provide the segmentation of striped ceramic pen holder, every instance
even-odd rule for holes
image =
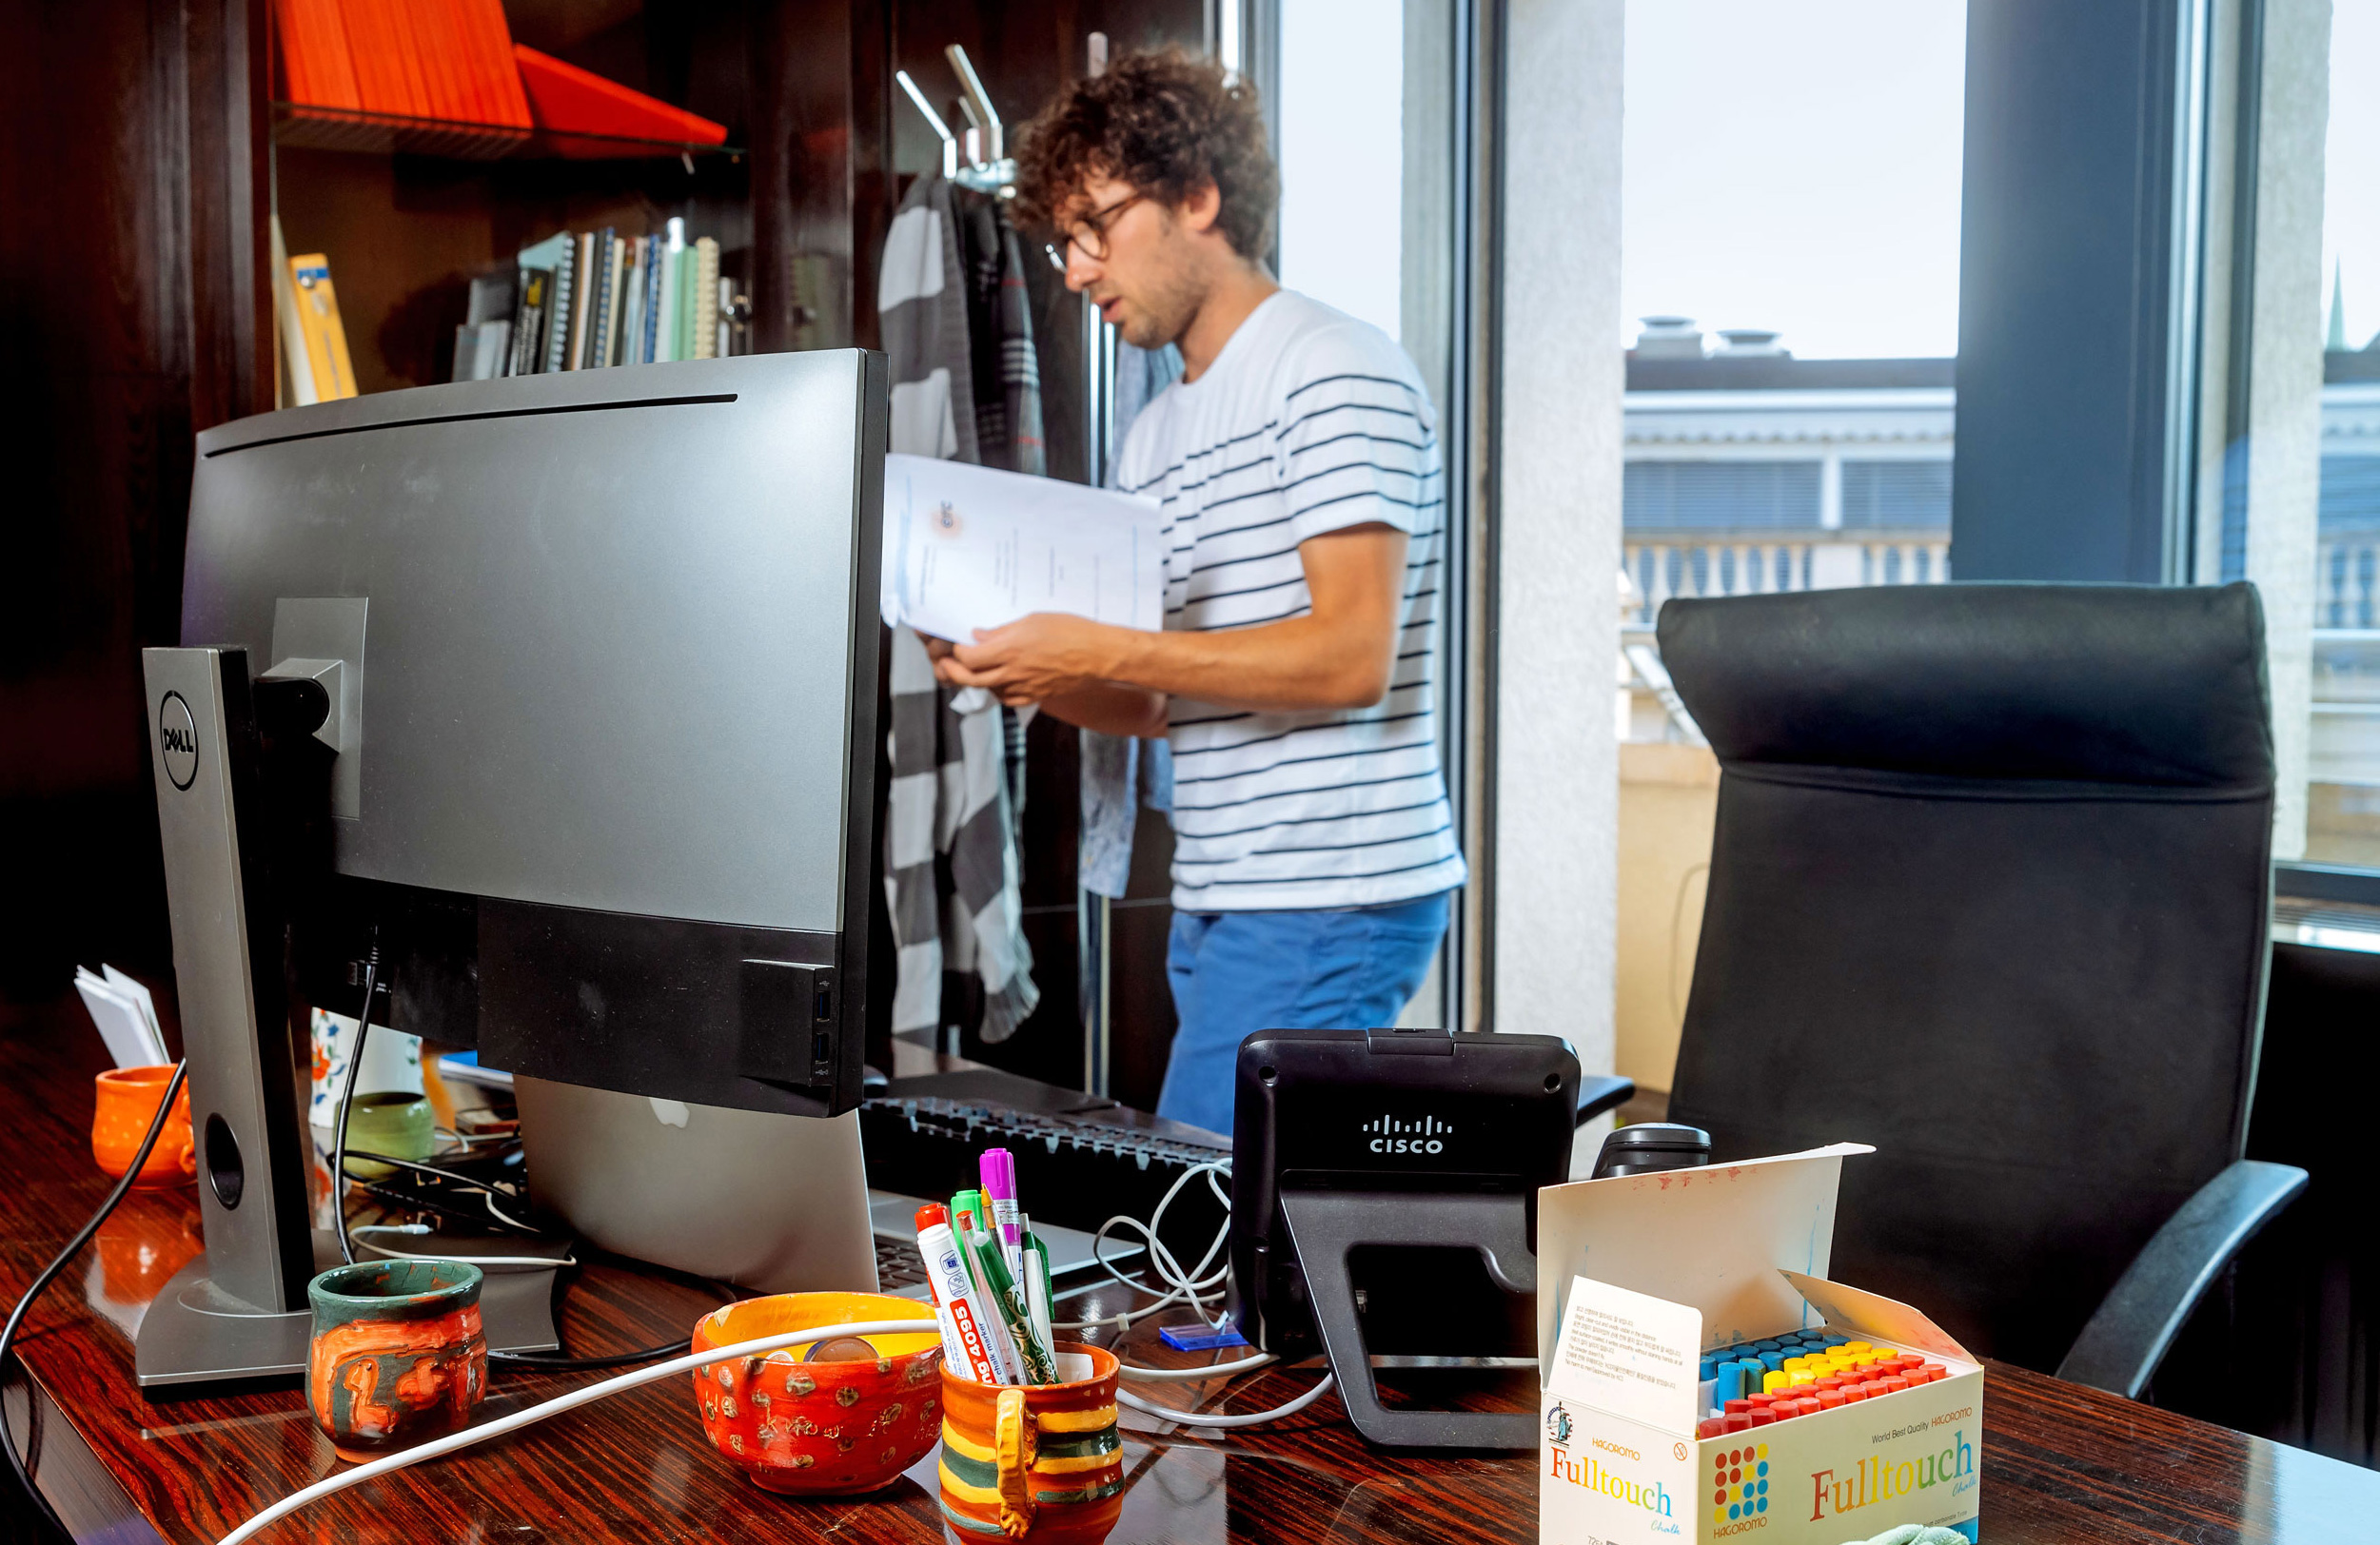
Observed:
[[[1035,1387],[981,1384],[944,1364],[940,1505],[945,1519],[960,1540],[1023,1540],[1037,1545],[1096,1545],[1113,1529],[1121,1512],[1122,1457],[1117,1429],[1118,1359],[1105,1350],[1083,1344],[1060,1343],[1055,1351],[1065,1382]]]

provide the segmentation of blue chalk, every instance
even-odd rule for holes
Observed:
[[[1722,1410],[1728,1400],[1745,1398],[1744,1366],[1741,1361],[1724,1361],[1718,1365],[1715,1376],[1716,1387],[1715,1401]]]
[[[1712,1380],[1716,1376],[1718,1361],[1714,1356],[1702,1356],[1699,1362],[1699,1380],[1706,1382]]]
[[[1760,1361],[1767,1371],[1782,1371],[1783,1365],[1789,1356],[1796,1356],[1800,1354],[1780,1350],[1764,1352],[1760,1355]]]

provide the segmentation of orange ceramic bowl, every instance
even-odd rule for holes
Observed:
[[[850,1360],[807,1360],[815,1347],[801,1343],[762,1358],[719,1362],[695,1371],[693,1389],[705,1434],[718,1454],[763,1489],[793,1495],[846,1495],[879,1490],[923,1457],[939,1435],[941,1343],[932,1306],[905,1299],[864,1293],[819,1292],[770,1296],[724,1306],[698,1321],[692,1340],[695,1352],[812,1327],[892,1320],[917,1320],[920,1332],[867,1337],[875,1357]]]

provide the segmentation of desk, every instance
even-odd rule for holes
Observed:
[[[188,1192],[130,1198],[95,1250],[61,1280],[30,1319],[20,1347],[29,1375],[7,1394],[20,1441],[30,1398],[36,1475],[80,1539],[208,1542],[268,1502],[329,1473],[336,1461],[292,1387],[149,1398],[135,1390],[120,1295],[164,1280],[191,1242],[196,1200]],[[944,1537],[934,1497],[933,1457],[872,1498],[800,1503],[765,1495],[732,1474],[703,1443],[684,1380],[673,1379],[469,1452],[342,1493],[266,1534],[264,1540],[560,1542],[714,1540],[930,1542]],[[1983,1456],[1983,1538],[1990,1545],[2048,1545],[2077,1541],[2307,1542],[2371,1537],[2380,1528],[2380,1476],[2014,1368],[1995,1365],[1988,1371]],[[1328,1398],[1285,1423],[1220,1437],[1191,1435],[1126,1412],[1127,1498],[1115,1543],[1383,1540],[1520,1545],[1537,1538],[1533,1457],[1411,1457],[1369,1450]],[[86,1142],[100,1048],[78,1010],[62,1004],[37,1012],[0,1009],[0,1132],[6,1132],[13,1183],[0,1188],[0,1290],[10,1301],[106,1192]],[[580,1355],[629,1349],[679,1337],[709,1303],[697,1290],[641,1272],[591,1266],[569,1292],[561,1318],[566,1343]],[[600,1376],[496,1372],[488,1411],[515,1410]],[[1311,1382],[1311,1372],[1269,1370],[1233,1391],[1232,1409],[1276,1405]],[[1138,1330],[1125,1339],[1129,1361],[1188,1363]],[[1172,1384],[1155,1398],[1196,1402],[1213,1392],[1206,1384]]]

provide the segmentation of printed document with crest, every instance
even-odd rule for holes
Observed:
[[[1152,631],[1163,626],[1165,564],[1162,511],[1156,501],[1058,480],[904,454],[886,457],[881,610],[886,623],[903,623],[927,636],[971,643],[975,630],[993,628],[1035,612],[1067,613],[1111,624]]]

